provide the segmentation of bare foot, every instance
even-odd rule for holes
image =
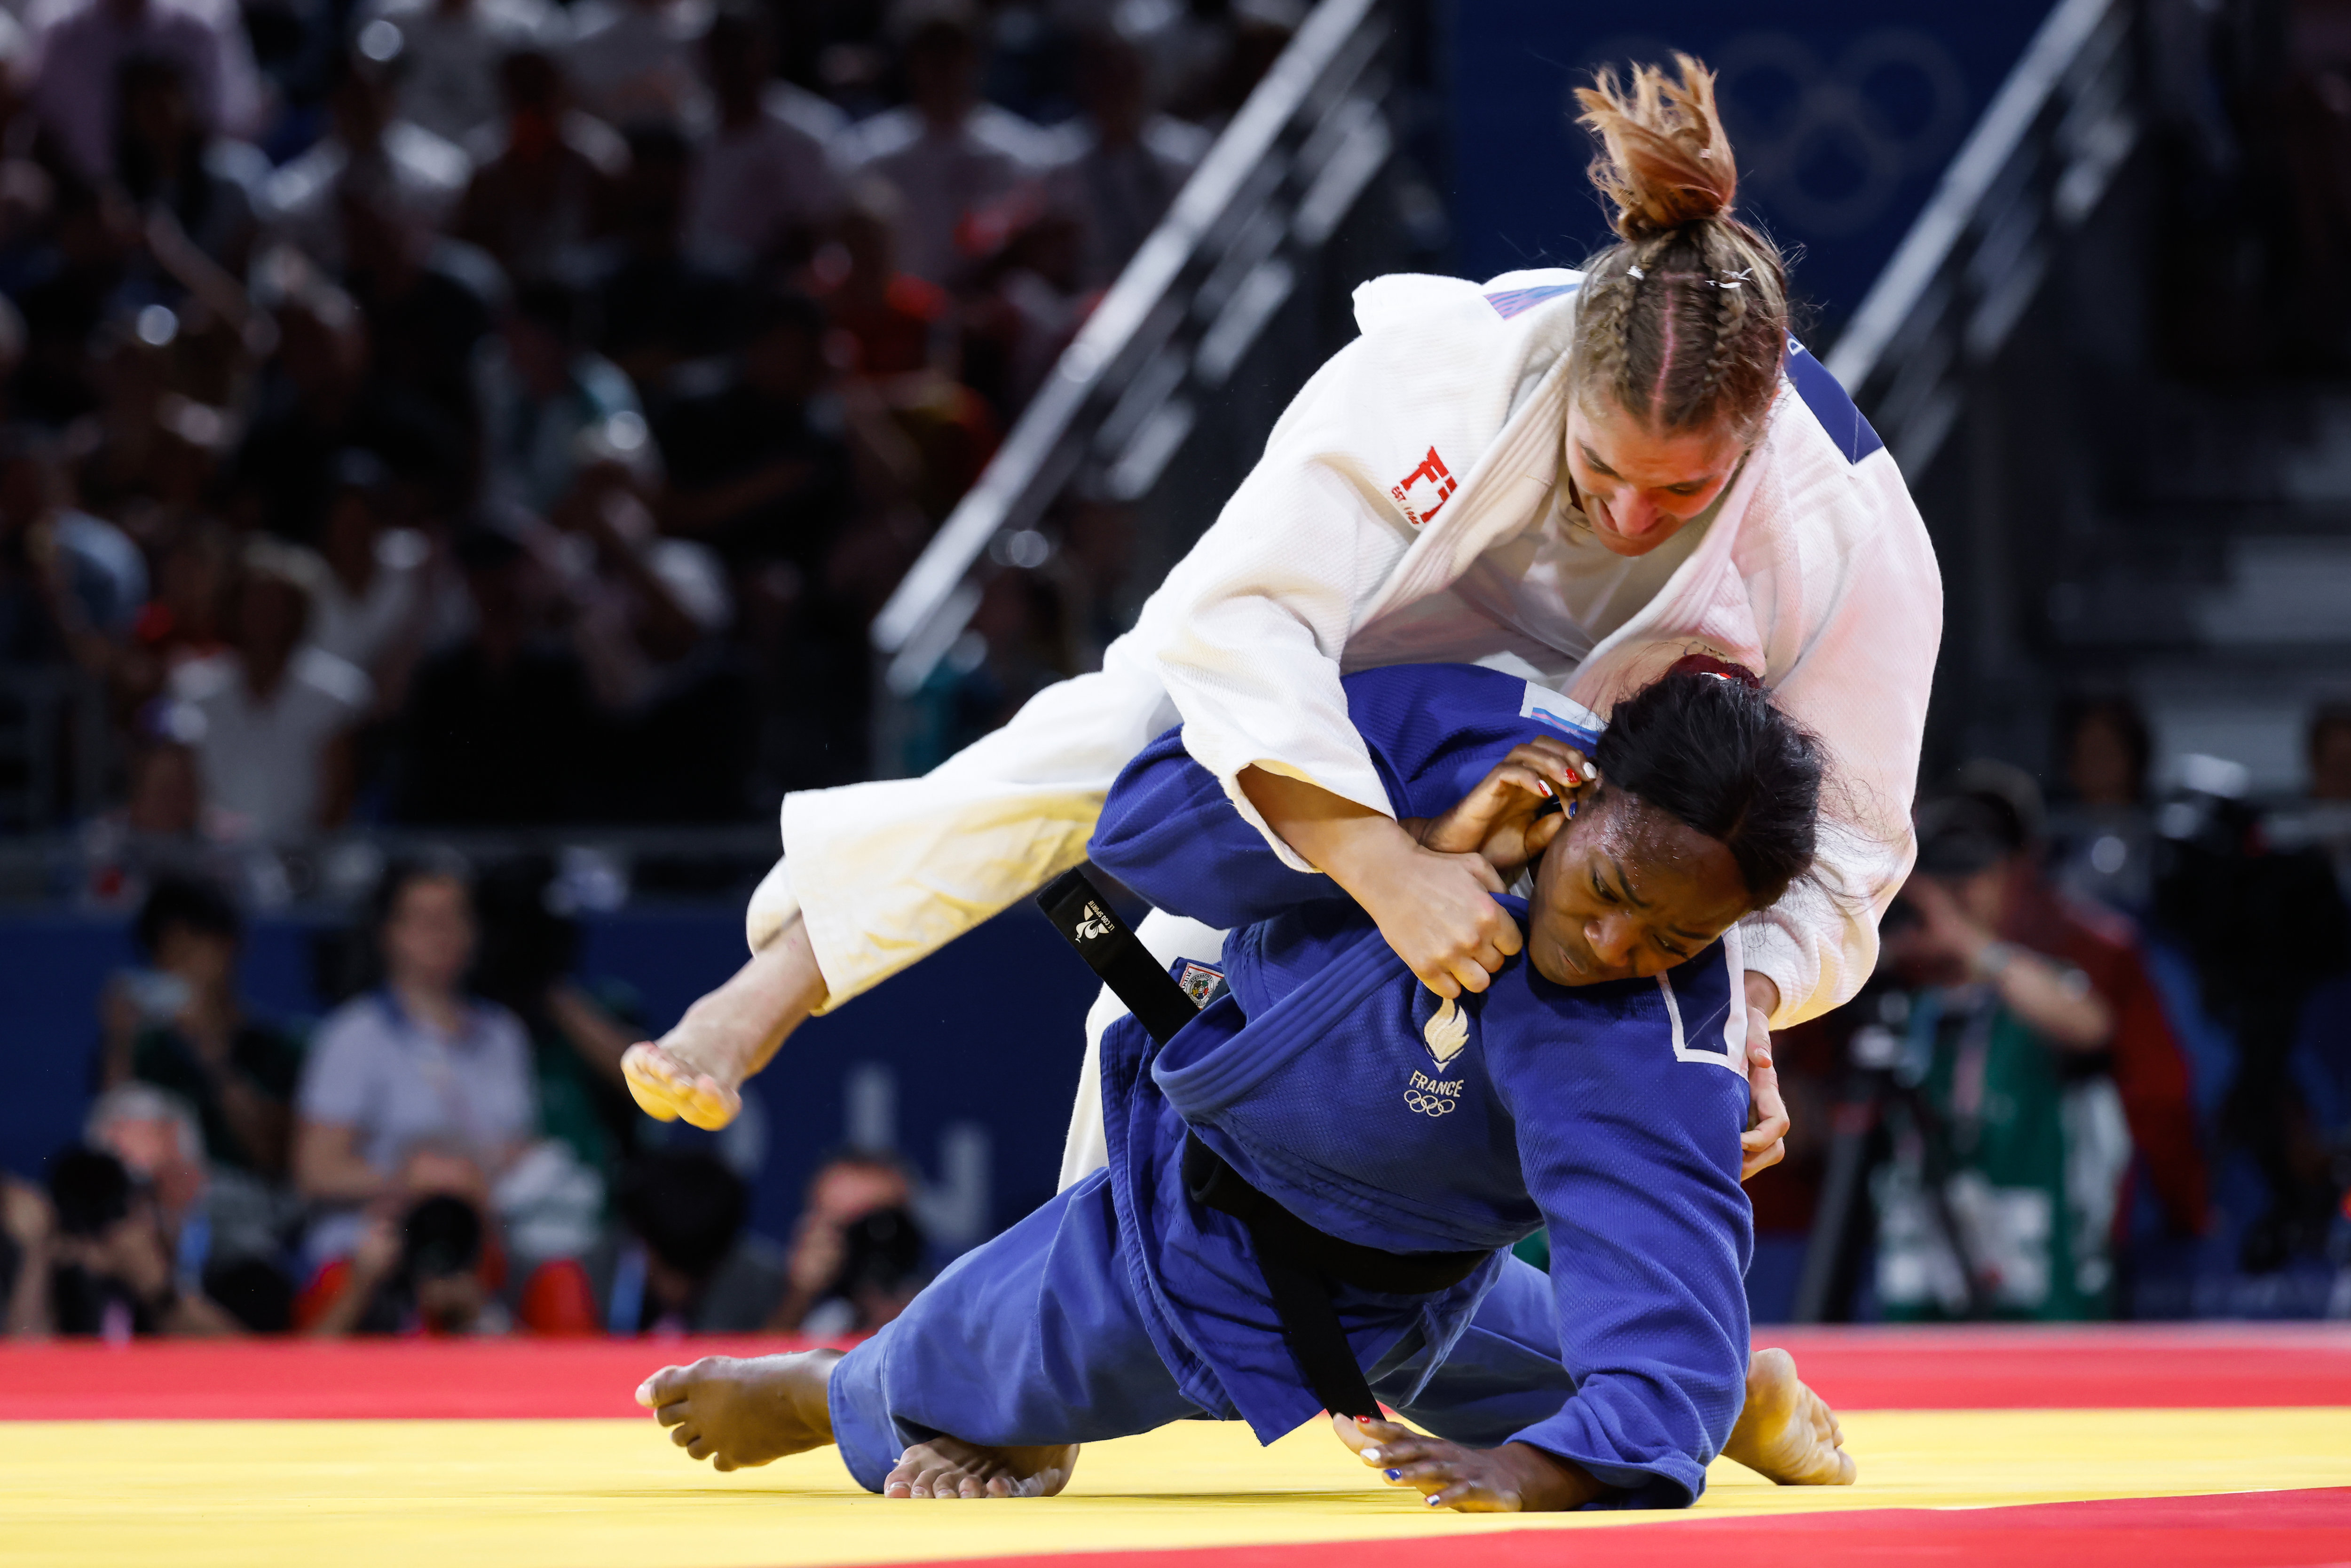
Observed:
[[[1524,1443],[1510,1442],[1494,1448],[1476,1448],[1414,1432],[1397,1423],[1371,1418],[1332,1416],[1333,1432],[1369,1467],[1382,1469],[1389,1486],[1420,1490],[1426,1507],[1466,1511],[1554,1511],[1580,1508],[1604,1490],[1585,1470]]]
[[[825,1388],[831,1366],[841,1358],[838,1351],[820,1350],[751,1359],[708,1357],[685,1366],[665,1366],[639,1387],[636,1396],[671,1433],[672,1440],[695,1459],[709,1458],[721,1472],[756,1466],[833,1442]]]
[[[893,1498],[967,1499],[1052,1496],[1068,1485],[1079,1450],[1079,1445],[987,1448],[944,1436],[909,1448],[885,1479],[883,1495]]]
[[[726,982],[694,1003],[676,1025],[659,1041],[631,1046],[621,1063],[632,1097],[647,1113],[660,1120],[682,1119],[706,1131],[725,1127],[740,1113],[742,1083],[769,1062],[784,1038],[828,998],[828,990],[801,923],[796,916]]]
[[[1830,1406],[1798,1379],[1794,1359],[1783,1349],[1768,1348],[1751,1354],[1744,1408],[1723,1450],[1724,1454],[1781,1485],[1851,1485],[1856,1479],[1856,1461],[1842,1448],[1842,1430]]]
[[[740,1113],[740,1075],[723,1064],[705,1064],[690,1043],[675,1040],[675,1033],[660,1042],[643,1042],[631,1046],[622,1059],[622,1069],[633,1099],[647,1114],[664,1122],[683,1119],[698,1129],[716,1130],[725,1127]]]

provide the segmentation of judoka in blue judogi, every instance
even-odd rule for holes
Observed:
[[[1240,1420],[1269,1443],[1322,1409],[1285,1338],[1245,1225],[1187,1191],[1184,1151],[1196,1138],[1252,1188],[1320,1232],[1390,1254],[1488,1253],[1458,1284],[1425,1295],[1330,1286],[1344,1338],[1380,1401],[1437,1437],[1482,1450],[1518,1442],[1581,1469],[1605,1506],[1686,1506],[1739,1418],[1750,1359],[1743,1276],[1752,1239],[1737,1142],[1748,1110],[1736,927],[1666,973],[1573,986],[1556,983],[1522,952],[1483,991],[1444,1001],[1419,984],[1364,914],[1324,879],[1285,868],[1171,733],[1136,759],[1113,790],[1092,848],[1096,862],[1157,905],[1230,927],[1219,995],[1163,1047],[1128,1018],[1102,1039],[1108,1165],[952,1265],[899,1317],[828,1371],[820,1416],[859,1482],[878,1491],[911,1447],[949,1439],[993,1449],[1045,1448],[1144,1431],[1183,1417]],[[1349,704],[1401,816],[1435,816],[1468,793],[1511,747],[1544,733],[1593,745],[1589,717],[1526,682],[1486,670],[1419,665],[1350,677]],[[657,1375],[645,1393],[690,1450],[749,1464],[777,1444],[742,1440],[722,1389],[697,1389],[694,1368]],[[1552,1235],[1548,1278],[1506,1250],[1540,1227]],[[1761,698],[1698,691],[1698,707]],[[1528,901],[1504,904],[1531,931]]]

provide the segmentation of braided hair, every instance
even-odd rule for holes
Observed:
[[[1677,54],[1678,80],[1654,66],[1635,67],[1627,85],[1607,68],[1575,95],[1584,110],[1579,120],[1600,138],[1604,151],[1590,168],[1593,183],[1615,204],[1618,242],[1587,264],[1573,344],[1573,391],[1604,390],[1623,410],[1659,433],[1710,429],[1726,423],[1746,437],[1759,428],[1775,396],[1786,350],[1789,316],[1784,263],[1774,244],[1732,215],[1738,172],[1715,103],[1713,74],[1690,56]]]

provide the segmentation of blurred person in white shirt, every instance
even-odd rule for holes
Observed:
[[[971,8],[954,0],[941,0],[910,11],[904,65],[912,102],[855,125],[843,139],[841,162],[852,173],[877,177],[894,188],[904,205],[897,251],[904,270],[934,284],[952,287],[968,264],[960,231],[971,216],[997,206],[1023,184],[1042,180],[1060,158],[1060,145],[1050,133],[1006,110],[978,100],[977,88],[981,62],[977,26]]]
[[[580,0],[572,13],[573,36],[564,51],[563,63],[580,103],[588,111],[622,129],[647,122],[662,122],[692,131],[708,123],[709,99],[699,73],[699,50],[713,16],[708,0]]]
[[[400,90],[408,63],[405,39],[395,28],[387,33],[362,28],[356,46],[340,57],[329,101],[329,131],[308,151],[275,171],[264,191],[271,229],[320,265],[340,272],[346,264],[341,208],[347,190],[398,210],[413,222],[436,230],[444,227],[471,179],[472,162],[463,148],[401,113]]]
[[[775,50],[772,31],[765,15],[747,0],[731,0],[717,14],[704,41],[704,60],[716,105],[716,124],[696,152],[686,211],[686,241],[705,252],[747,262],[802,260],[841,204],[823,135],[796,100],[811,97],[771,79]]]
[[[1115,32],[1103,28],[1085,39],[1079,84],[1084,114],[1062,132],[1068,146],[1064,161],[1052,171],[1053,205],[1080,215],[1083,224],[1082,283],[1089,289],[1106,288],[1163,217],[1211,142],[1207,131],[1154,110],[1144,61],[1134,45]]]
[[[198,122],[206,134],[242,138],[258,131],[263,105],[259,79],[236,5],[226,0],[47,0],[34,5],[26,19],[32,34],[30,100],[35,113],[84,178],[104,179],[114,167],[118,73],[124,62],[136,56],[164,57],[183,68]]]
[[[349,732],[370,707],[371,683],[360,668],[307,641],[314,595],[325,572],[315,556],[270,540],[257,538],[247,545],[242,572],[232,591],[228,649],[180,664],[170,679],[171,732],[196,753],[207,818],[233,836],[270,843],[294,840],[337,821],[349,803]]]
[[[497,119],[502,110],[496,73],[505,56],[520,49],[559,47],[569,31],[565,12],[545,0],[371,0],[360,9],[362,21],[383,20],[399,29],[410,65],[400,85],[399,104],[402,117],[462,147]]]

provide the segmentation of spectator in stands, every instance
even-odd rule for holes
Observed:
[[[484,415],[486,489],[492,501],[546,517],[572,489],[590,448],[599,443],[639,458],[646,456],[646,426],[635,388],[619,368],[586,346],[579,320],[583,304],[574,289],[551,278],[523,283],[508,300],[495,338],[476,359],[477,398]]]
[[[2147,796],[2153,742],[2138,705],[2126,696],[2110,695],[2074,700],[2060,708],[2060,754],[2071,800],[2053,837],[2052,863],[2058,883],[2070,893],[2137,915],[2147,911],[2152,901],[2157,838]]]
[[[640,476],[608,449],[587,467],[552,516],[572,536],[555,549],[570,618],[571,643],[611,729],[588,811],[599,820],[674,821],[733,820],[745,812],[753,728],[743,670],[721,640],[734,614],[726,569],[708,545],[656,533],[652,512],[639,499]],[[643,457],[643,424],[616,422],[635,456]]]
[[[140,55],[171,60],[185,75],[192,107],[204,133],[242,138],[257,130],[262,103],[252,56],[235,9],[192,0],[66,0],[37,25],[33,45],[37,65],[30,102],[42,129],[54,138],[73,170],[87,181],[101,181],[113,168],[119,75],[125,61]]]
[[[644,1031],[642,1000],[632,988],[617,981],[582,977],[576,969],[581,932],[573,917],[552,907],[565,896],[547,857],[527,854],[488,867],[476,888],[484,936],[475,973],[478,993],[513,1012],[530,1036],[541,1134],[567,1145],[581,1164],[609,1177],[634,1150],[643,1130],[652,1124],[635,1110],[620,1069],[621,1056]]]
[[[56,1228],[55,1211],[42,1189],[0,1172],[0,1334],[12,1338],[44,1338],[50,1330],[50,1264]]]
[[[404,43],[396,29],[385,34],[362,28],[359,42],[338,57],[328,133],[307,151],[274,172],[266,192],[273,229],[319,265],[337,269],[370,259],[363,254],[346,254],[345,197],[360,197],[373,209],[427,231],[442,226],[455,210],[472,174],[470,159],[459,146],[399,114],[400,85],[406,59]]]
[[[740,264],[797,264],[805,259],[840,207],[840,193],[822,139],[807,129],[793,99],[770,92],[774,51],[767,10],[749,0],[731,0],[717,14],[704,41],[704,59],[716,102],[717,123],[697,151],[685,223],[686,242],[706,255],[728,256]]]
[[[662,124],[634,127],[629,133],[630,163],[618,193],[616,235],[603,248],[591,273],[600,348],[642,387],[662,387],[672,371],[684,361],[724,353],[735,343],[740,292],[737,277],[693,256],[684,243],[684,215],[693,162],[691,146],[680,131]]]
[[[288,1326],[293,1288],[277,1263],[292,1213],[290,1195],[235,1166],[207,1163],[198,1120],[184,1100],[149,1082],[127,1082],[106,1091],[92,1106],[86,1122],[85,1145],[118,1159],[141,1189],[152,1197],[163,1243],[183,1287],[251,1332],[279,1333]]]
[[[902,203],[896,248],[901,263],[913,276],[946,287],[960,283],[969,261],[959,231],[973,214],[1001,202],[1021,185],[1042,180],[1060,151],[1050,134],[1007,110],[978,100],[977,88],[981,63],[977,14],[959,0],[936,0],[907,8],[904,63],[911,103],[861,122],[847,132],[840,156],[854,174],[883,179],[897,192]]]
[[[320,1212],[307,1244],[315,1260],[348,1254],[364,1228],[363,1208],[401,1196],[402,1168],[420,1145],[452,1150],[493,1181],[517,1161],[537,1127],[528,1041],[520,1024],[506,1009],[469,996],[464,986],[477,941],[467,868],[444,855],[400,862],[386,871],[373,904],[372,925],[382,984],[337,1009],[318,1029],[298,1094],[292,1166],[297,1190]]]
[[[498,79],[505,61],[519,51],[558,48],[569,31],[565,11],[545,0],[371,0],[358,8],[362,24],[378,18],[397,27],[408,65],[398,87],[401,116],[454,144],[464,148],[496,120],[502,108]]]
[[[924,724],[907,744],[911,766],[931,767],[1002,725],[1033,695],[1075,670],[1070,614],[1058,580],[1041,571],[1010,567],[995,572],[987,580],[967,630],[952,653],[935,667],[917,699]]]
[[[512,1327],[511,1316],[494,1293],[487,1224],[477,1203],[455,1192],[436,1192],[419,1197],[394,1219],[378,1219],[363,1232],[349,1259],[322,1271],[306,1291],[297,1322],[310,1337],[338,1338],[359,1334],[420,1334],[439,1337],[503,1334]]]
[[[154,1194],[136,1182],[114,1154],[73,1147],[53,1157],[48,1167],[49,1196],[57,1220],[49,1247],[51,1321],[55,1333],[99,1337],[117,1343],[148,1335],[216,1337],[242,1332],[235,1318],[181,1279]]]
[[[473,373],[475,353],[496,321],[506,284],[491,259],[471,246],[444,239],[383,185],[349,184],[339,194],[339,208],[346,256],[344,278],[366,317],[372,349],[371,368],[377,378],[434,409],[451,425],[468,434],[467,448],[478,449],[480,421]]]
[[[363,671],[305,641],[323,567],[315,555],[257,538],[248,542],[225,615],[230,645],[219,653],[182,663],[172,674],[168,692],[179,714],[172,731],[187,739],[198,757],[208,822],[229,836],[274,844],[340,823],[350,805],[352,785],[350,733],[368,710],[372,689]]]
[[[2003,826],[2012,821],[2025,851],[2009,870],[2000,937],[2072,966],[2113,1014],[2114,1029],[2099,1068],[2115,1082],[2139,1160],[2134,1179],[2151,1190],[2167,1228],[2176,1236],[2203,1235],[2210,1228],[2209,1175],[2189,1057],[2152,977],[2145,941],[2136,922],[2105,904],[2068,893],[2045,875],[2045,812],[2038,786],[2022,770],[2000,762],[1975,762],[1960,771],[1952,788],[1989,807]]]
[[[389,526],[394,486],[391,472],[375,455],[359,447],[338,454],[319,548],[326,568],[314,587],[309,643],[365,672],[379,688],[400,685],[399,668],[413,653],[432,612],[433,543],[417,528]]]
[[[468,637],[429,656],[416,668],[402,718],[402,776],[394,804],[398,820],[416,823],[483,825],[538,824],[576,820],[601,723],[585,669],[573,648],[550,632],[547,623],[553,592],[546,571],[510,528],[478,521],[461,530],[453,548],[472,606],[474,629]]]
[[[977,267],[965,296],[960,363],[963,382],[992,403],[1000,423],[1009,424],[1043,381],[1092,306],[1094,296],[1081,288],[1085,238],[1084,223],[1073,209],[1041,200],[1021,200],[1016,211],[1002,214],[1006,239],[998,251]]]
[[[301,1042],[287,1031],[254,1015],[239,993],[237,968],[242,945],[242,921],[233,902],[214,884],[183,875],[165,875],[152,887],[140,909],[133,931],[145,967],[117,977],[107,1006],[104,1080],[110,1085],[140,1081],[176,1096],[197,1118],[204,1160],[274,1181],[286,1174],[292,1098],[302,1063]]]
[[[298,543],[317,543],[335,489],[340,454],[356,448],[374,453],[399,477],[423,482],[438,494],[458,486],[468,467],[472,432],[420,394],[374,373],[369,322],[351,296],[297,258],[280,253],[272,267],[279,350],[259,378],[250,427],[233,467],[240,506],[270,531]]]
[[[1959,792],[1932,800],[1920,809],[1918,867],[1901,897],[1917,918],[1886,933],[1886,957],[1912,989],[1908,1045],[1918,1097],[1896,1110],[1896,1160],[1879,1185],[1878,1296],[1889,1318],[2012,1317],[2066,1320],[2105,1316],[2115,1283],[2108,1243],[2130,1145],[2121,1104],[2098,1060],[2116,1038],[2116,1009],[2077,967],[2001,936],[2029,862],[2028,836],[2014,812],[1977,792]]]
[[[1081,215],[1084,245],[1079,270],[1081,287],[1090,291],[1106,288],[1158,223],[1207,150],[1210,138],[1198,128],[1154,111],[1146,68],[1136,47],[1113,30],[1100,29],[1087,37],[1078,78],[1085,114],[1074,131],[1074,145],[1050,175],[1058,207]]]
[[[46,444],[22,437],[0,453],[0,656],[17,664],[57,666],[72,663],[100,675],[112,672],[147,593],[147,568],[139,549],[120,528],[66,503],[66,480]]]
[[[124,59],[118,79],[119,122],[113,134],[113,171],[124,193],[143,210],[163,209],[197,249],[235,280],[244,278],[259,229],[263,193],[271,170],[266,156],[250,145],[208,131],[193,102],[184,64],[166,55],[134,55]]]
[[[699,45],[711,22],[709,0],[580,0],[573,13],[573,36],[565,50],[562,62],[583,107],[609,123],[628,131],[651,123],[696,130],[707,122],[708,104],[698,69]]]
[[[846,334],[854,358],[847,368],[868,378],[893,378],[947,369],[953,362],[952,302],[945,289],[901,269],[898,264],[898,234],[905,206],[893,186],[869,179],[854,185],[838,227],[838,243],[819,255],[811,270],[819,296],[835,327]]]
[[[2346,901],[2351,903],[2351,703],[2331,702],[2321,705],[2313,714],[2305,738],[2309,781],[2306,797],[2316,809],[2312,823],[2320,847],[2330,856]]]
[[[587,248],[611,223],[629,157],[627,145],[611,127],[572,106],[554,55],[534,47],[508,54],[497,68],[505,116],[502,131],[484,131],[473,141],[478,162],[455,220],[455,236],[486,250],[517,282],[560,277],[585,267]]]
[[[811,577],[820,576],[827,556],[853,516],[855,497],[851,459],[836,410],[825,402],[824,314],[804,297],[772,289],[755,298],[731,377],[710,394],[674,402],[656,426],[669,482],[658,513],[666,532],[708,542],[737,566],[783,558]]]
[[[622,1335],[756,1332],[767,1326],[784,1292],[784,1260],[772,1245],[747,1231],[750,1196],[741,1177],[713,1155],[700,1152],[654,1151],[630,1162],[613,1193],[616,1222],[603,1244],[586,1258],[571,1288],[580,1305],[569,1309],[584,1329]],[[525,1321],[539,1322],[527,1301]]]
[[[919,1286],[924,1240],[913,1217],[914,1179],[906,1166],[892,1156],[852,1149],[829,1157],[811,1177],[788,1257],[786,1290],[768,1325],[772,1332],[797,1332],[821,1338],[871,1331],[896,1317]]]
[[[2308,795],[2311,800],[2335,802],[2351,801],[2351,703],[2331,702],[2321,705],[2312,715],[2306,738],[2306,754],[2309,777]]]

